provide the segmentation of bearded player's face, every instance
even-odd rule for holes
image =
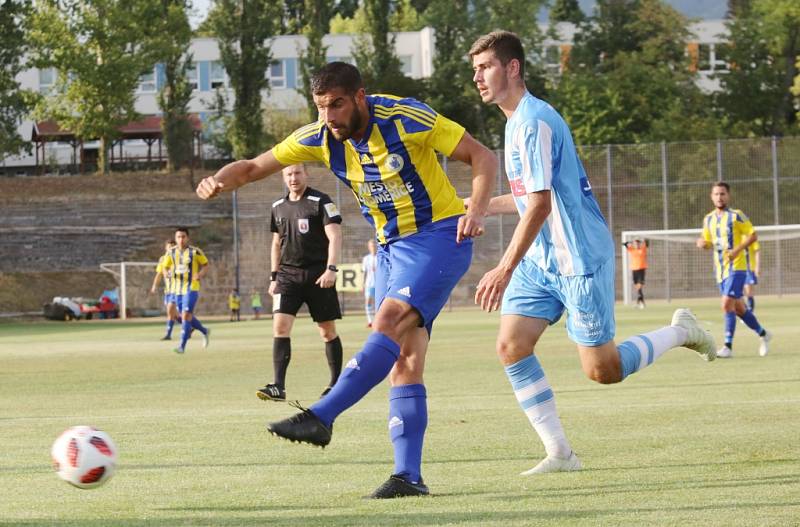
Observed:
[[[322,94],[314,94],[313,98],[319,112],[319,117],[325,124],[328,129],[339,142],[359,135],[364,124],[364,119],[360,112],[358,100],[365,96],[363,88],[355,94],[349,94],[339,87]]]

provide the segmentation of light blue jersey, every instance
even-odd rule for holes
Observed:
[[[576,150],[569,128],[557,111],[547,103],[526,93],[507,122],[505,130],[505,162],[507,174],[516,206],[521,217],[527,209],[527,193],[551,190],[552,211],[527,253],[525,257],[544,271],[563,276],[590,275],[615,255],[611,236]]]

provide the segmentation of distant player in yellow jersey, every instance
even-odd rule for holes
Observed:
[[[697,240],[696,245],[702,249],[713,249],[716,276],[722,296],[722,309],[725,315],[725,344],[717,353],[717,358],[732,358],[733,342],[737,316],[760,336],[759,354],[763,357],[767,355],[772,335],[761,326],[755,316],[742,299],[747,270],[748,248],[757,241],[757,235],[750,220],[741,210],[729,208],[730,194],[730,187],[728,183],[720,181],[713,185],[710,196],[716,209],[707,214],[703,221],[702,237]]]
[[[755,287],[758,283],[758,278],[760,271],[760,245],[758,241],[756,241],[748,247],[747,254],[747,276],[744,287],[744,294],[747,298],[747,305],[751,311],[755,311]]]
[[[361,351],[348,362],[333,389],[310,408],[286,420],[268,424],[268,431],[287,439],[324,446],[330,443],[333,420],[389,375],[392,387],[389,393],[389,431],[395,454],[395,472],[370,497],[389,498],[426,495],[430,492],[421,477],[422,444],[427,422],[426,390],[422,379],[431,326],[452,290],[471,263],[472,237],[483,234],[484,217],[494,185],[498,163],[494,154],[470,136],[465,129],[418,100],[387,95],[366,95],[358,68],[340,61],[325,65],[311,78],[311,89],[320,120],[303,127],[258,158],[233,162],[199,184],[197,194],[206,199],[278,172],[282,167],[303,162],[322,162],[351,189],[367,221],[375,228],[377,241],[376,312],[371,333]],[[468,211],[438,162],[437,152],[471,165],[474,185]]]
[[[164,265],[169,253],[175,246],[174,240],[167,240],[165,243],[165,254],[160,257],[156,267],[156,271],[151,288],[151,293],[156,293],[159,282],[163,279],[164,285],[164,291],[163,300],[166,312],[167,321],[166,324],[166,333],[160,340],[171,340],[171,336],[175,321],[180,318],[175,302],[174,295],[172,291],[172,276],[171,271],[165,269]]]
[[[200,281],[209,270],[209,261],[201,250],[189,245],[189,234],[187,228],[181,227],[176,229],[175,236],[176,247],[168,253],[168,257],[165,261],[165,268],[172,272],[173,280],[173,291],[175,295],[175,300],[182,317],[181,341],[179,346],[172,350],[179,354],[184,353],[186,344],[191,335],[192,329],[198,330],[203,336],[203,348],[208,347],[210,329],[205,328],[193,314],[194,308],[199,297]]]

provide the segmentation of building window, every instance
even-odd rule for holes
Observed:
[[[156,91],[156,81],[155,70],[152,70],[140,76],[139,78],[138,93],[152,93]]]
[[[284,60],[278,59],[271,64],[267,72],[271,88],[281,89],[286,87],[286,65]]]
[[[729,55],[729,45],[724,43],[718,43],[713,45],[713,51],[712,66],[715,71],[729,71],[729,63],[728,59]]]
[[[57,75],[55,68],[46,68],[39,70],[39,92],[43,94],[48,94],[54,89]]]
[[[187,83],[191,88],[194,91],[198,90],[198,72],[197,63],[193,62],[187,65],[186,72]]]
[[[222,88],[226,88],[228,84],[227,77],[224,67],[220,61],[214,61],[210,63],[210,84],[212,89]]]
[[[542,56],[545,69],[549,71],[560,72],[561,68],[561,47],[558,45],[549,45],[544,47]]]
[[[401,70],[403,74],[407,76],[411,76],[412,72],[412,63],[413,57],[408,55],[404,55],[399,57],[401,65]]]

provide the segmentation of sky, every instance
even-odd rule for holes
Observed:
[[[709,19],[720,19],[724,17],[727,9],[727,0],[665,0],[677,10],[690,18]],[[212,0],[193,0],[193,14],[190,18],[193,27],[197,27],[206,16]],[[585,13],[591,14],[595,4],[595,0],[579,0],[581,7]]]

